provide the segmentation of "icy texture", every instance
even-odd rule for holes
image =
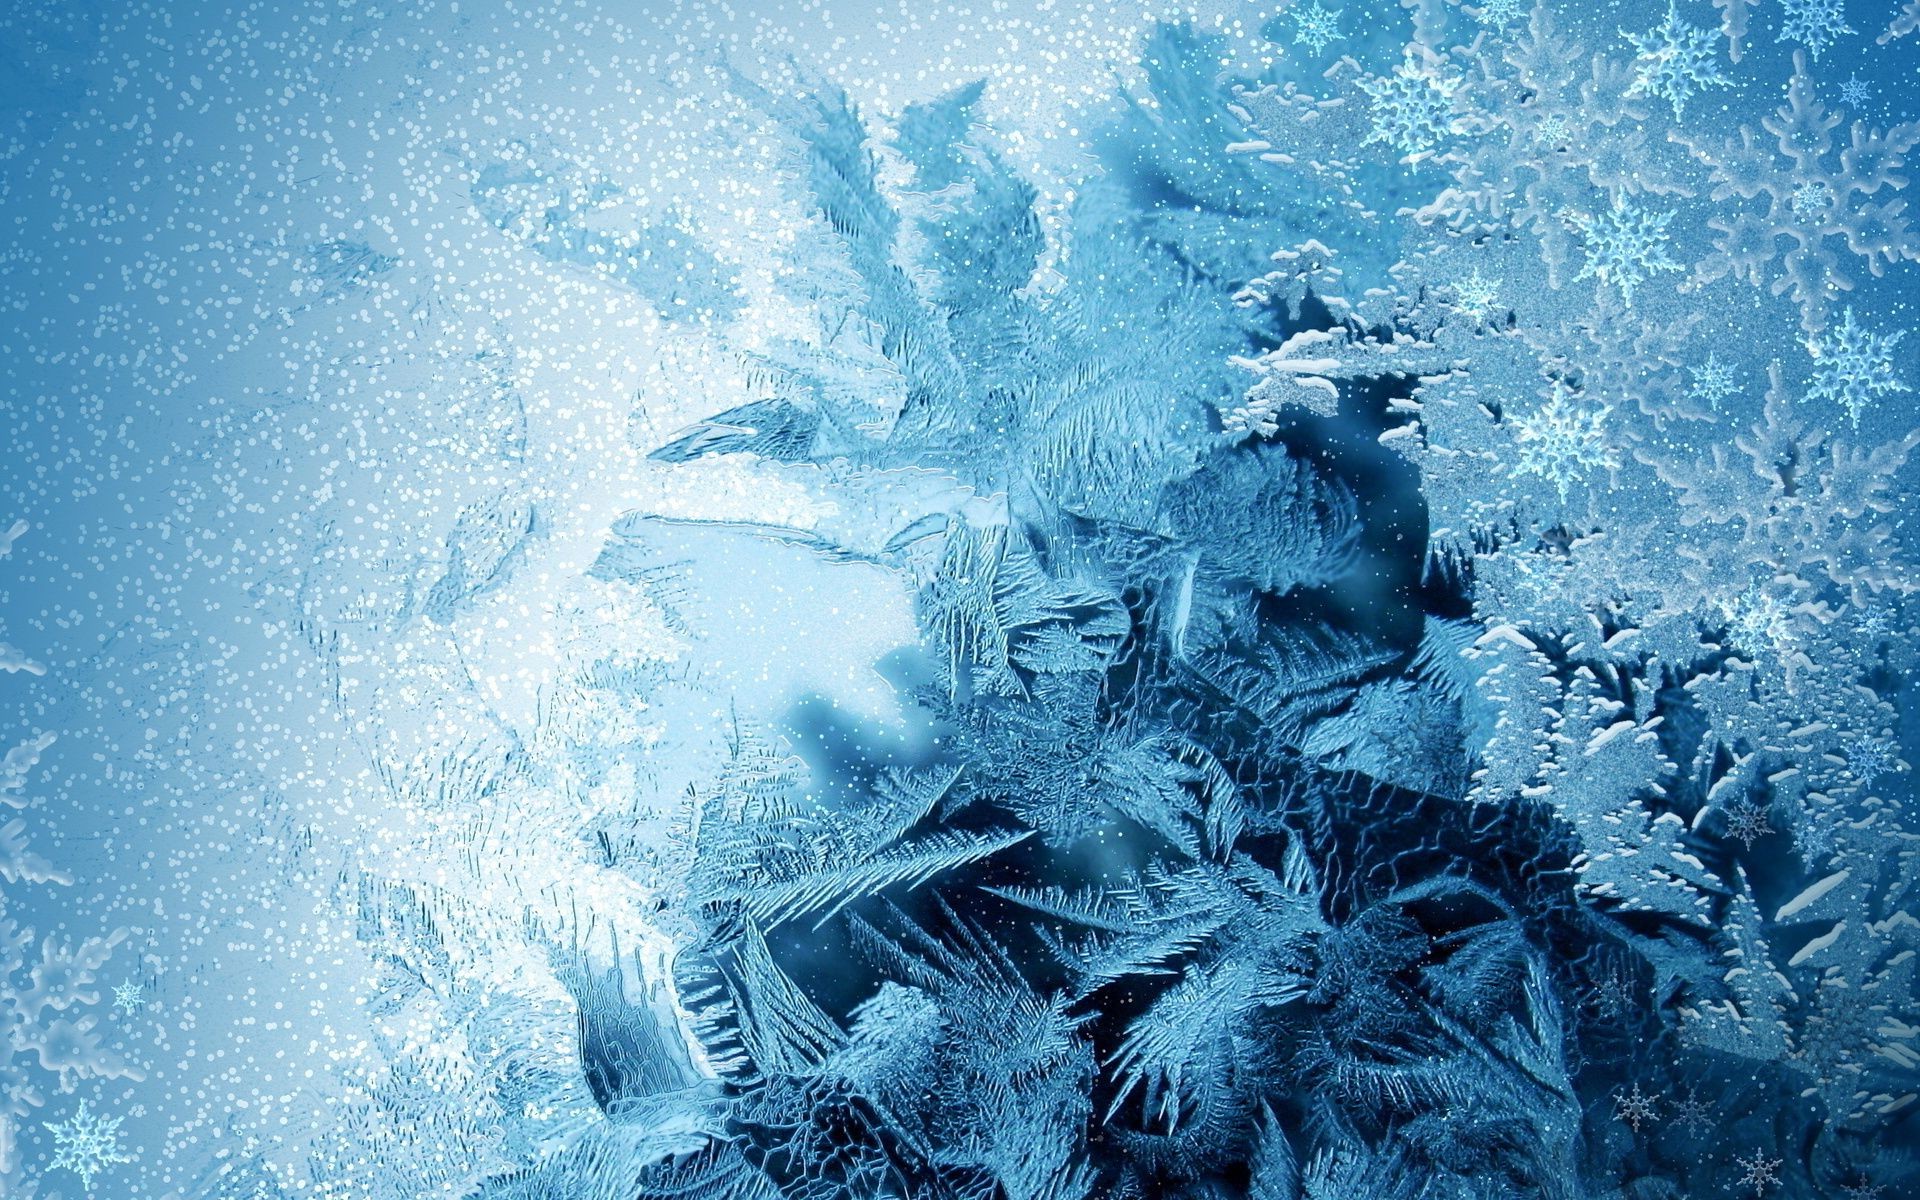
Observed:
[[[1870,16],[1827,0],[1355,5],[1142,12],[1082,4],[589,10],[462,2],[275,15],[64,8],[10,19],[5,131],[10,461],[0,676],[18,712],[0,767],[0,1194],[219,1200],[1150,1200],[1642,1200],[1912,1194],[1920,1103],[1920,833],[1911,816],[1915,425],[1912,8]]]

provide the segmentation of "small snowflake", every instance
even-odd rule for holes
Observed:
[[[1691,25],[1678,17],[1676,7],[1671,1],[1664,23],[1645,34],[1622,33],[1638,51],[1633,67],[1635,78],[1628,95],[1645,95],[1669,101],[1676,121],[1682,116],[1684,102],[1705,88],[1730,86],[1731,81],[1720,71],[1716,57],[1720,33]]]
[[[1675,213],[1645,211],[1618,200],[1613,207],[1596,215],[1569,213],[1566,218],[1586,244],[1586,259],[1575,278],[1593,278],[1617,288],[1624,300],[1631,305],[1635,289],[1657,273],[1682,269],[1669,253],[1667,227]]]
[[[1296,44],[1305,46],[1312,54],[1319,54],[1331,43],[1340,39],[1341,35],[1338,25],[1339,9],[1328,11],[1316,1],[1304,8],[1296,6],[1290,13],[1296,27],[1294,40]]]
[[[1767,650],[1778,653],[1788,648],[1795,641],[1792,614],[1770,594],[1755,588],[1730,605],[1722,604],[1728,621],[1727,630],[1733,646],[1750,657]]]
[[[1711,409],[1718,410],[1720,401],[1737,393],[1741,389],[1734,370],[1730,364],[1721,361],[1710,351],[1704,363],[1691,369],[1693,384],[1690,394],[1692,398],[1704,404]]]
[[[1854,75],[1839,85],[1838,94],[1840,102],[1857,108],[1867,103],[1869,96],[1869,90],[1867,84]]]
[[[113,989],[114,998],[113,1007],[118,1010],[130,1015],[143,1006],[145,990],[143,985],[134,980],[126,980]]]
[[[1697,1134],[1703,1130],[1717,1127],[1719,1120],[1715,1105],[1690,1091],[1687,1097],[1674,1102],[1674,1123],[1690,1133]]]
[[[1848,1200],[1879,1200],[1885,1190],[1882,1186],[1863,1179],[1854,1183],[1841,1186],[1841,1193]]]
[[[1570,140],[1572,132],[1571,123],[1565,115],[1560,113],[1550,113],[1540,118],[1535,126],[1534,135],[1537,142],[1543,147],[1560,147]]]
[[[1526,0],[1485,0],[1474,13],[1477,21],[1481,24],[1497,28],[1503,27],[1523,15],[1527,10]]]
[[[1614,1118],[1626,1123],[1637,1134],[1643,1125],[1651,1122],[1656,1118],[1658,1107],[1658,1097],[1643,1092],[1637,1082],[1628,1093],[1616,1092]]]
[[[1832,209],[1834,196],[1831,189],[1823,180],[1811,179],[1797,183],[1790,194],[1789,205],[1796,219],[1802,223],[1809,224],[1816,223]]]
[[[1814,359],[1813,377],[1807,393],[1809,399],[1833,401],[1843,405],[1856,429],[1863,414],[1876,396],[1913,390],[1895,375],[1894,349],[1907,332],[1901,329],[1882,336],[1859,327],[1850,306],[1845,310],[1841,321],[1824,336],[1811,339],[1805,345]]]
[[[1499,293],[1503,281],[1499,279],[1485,279],[1477,269],[1468,278],[1452,285],[1456,307],[1462,312],[1482,320],[1488,319],[1501,307]]]
[[[91,1116],[87,1102],[83,1100],[74,1115],[65,1123],[46,1123],[55,1140],[55,1153],[49,1169],[66,1169],[79,1176],[84,1190],[90,1191],[94,1176],[106,1167],[132,1162],[134,1157],[121,1151],[118,1142],[118,1130],[124,1119],[119,1117],[103,1118]]]
[[[1633,1013],[1639,1002],[1640,992],[1636,981],[1627,973],[1617,967],[1609,969],[1593,986],[1592,993],[1595,1007],[1602,1016],[1611,1019],[1623,1017]]]
[[[1725,808],[1726,836],[1741,842],[1746,849],[1750,850],[1754,842],[1773,832],[1766,809],[1746,799],[1739,799]]]
[[[1849,770],[1863,787],[1871,787],[1875,780],[1898,769],[1899,761],[1892,744],[1885,739],[1873,738],[1859,738],[1850,744],[1846,750]]]
[[[1454,95],[1460,81],[1441,76],[1430,61],[1418,61],[1414,50],[1409,47],[1402,62],[1387,75],[1362,77],[1356,84],[1371,103],[1372,130],[1361,145],[1383,143],[1392,146],[1413,162],[1435,151],[1441,139],[1455,132]]]
[[[1776,41],[1797,40],[1807,47],[1816,62],[1822,50],[1829,46],[1842,34],[1854,34],[1855,30],[1846,25],[1843,0],[1782,0],[1785,13]]]
[[[1513,420],[1521,454],[1514,473],[1538,476],[1552,481],[1564,502],[1572,486],[1598,468],[1613,469],[1619,462],[1608,442],[1604,426],[1609,410],[1606,406],[1586,407],[1570,402],[1571,393],[1555,380],[1548,401],[1533,413]]]
[[[1876,641],[1887,637],[1894,629],[1894,619],[1884,607],[1874,606],[1865,609],[1860,616],[1856,626],[1860,634],[1869,641]]]
[[[1735,1164],[1742,1168],[1743,1173],[1735,1186],[1753,1186],[1755,1197],[1760,1196],[1766,1187],[1779,1183],[1779,1171],[1783,1160],[1766,1158],[1757,1148],[1751,1155],[1735,1158]]]
[[[1810,863],[1831,857],[1837,851],[1839,818],[1830,808],[1823,807],[1804,812],[1794,828],[1795,842],[1804,860]]]

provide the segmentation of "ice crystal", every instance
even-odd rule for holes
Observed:
[[[1755,587],[1731,603],[1723,603],[1722,608],[1728,623],[1728,632],[1735,647],[1749,654],[1781,650],[1792,644],[1795,635],[1792,613],[1771,594]]]
[[[1408,47],[1400,63],[1385,75],[1362,76],[1356,84],[1370,102],[1371,130],[1361,144],[1386,144],[1413,162],[1432,154],[1456,129],[1454,95],[1461,81],[1443,74],[1437,61]]]
[[[1668,228],[1675,214],[1671,211],[1650,211],[1621,200],[1593,215],[1570,211],[1567,220],[1579,233],[1586,247],[1586,258],[1575,278],[1593,278],[1618,290],[1623,300],[1631,304],[1636,289],[1658,273],[1680,271],[1682,266],[1672,258]]]
[[[1710,351],[1703,363],[1691,369],[1692,378],[1691,397],[1711,410],[1717,410],[1721,402],[1737,394],[1741,387],[1733,364],[1718,358],[1715,352]]]
[[[50,1164],[51,1168],[68,1170],[79,1176],[83,1190],[90,1191],[95,1176],[109,1167],[134,1161],[134,1156],[122,1150],[119,1144],[119,1130],[124,1117],[99,1117],[90,1113],[88,1102],[83,1100],[70,1118],[62,1123],[48,1123],[47,1128],[54,1137],[55,1152]]]
[[[1846,24],[1843,0],[1782,0],[1784,11],[1777,40],[1801,42],[1817,61],[1823,49],[1830,46],[1842,35],[1857,32]]]
[[[1515,473],[1541,477],[1551,482],[1563,501],[1574,485],[1587,479],[1596,470],[1616,467],[1619,460],[1606,435],[1607,408],[1586,403],[1556,380],[1546,401],[1531,412],[1512,418],[1520,453]]]
[[[1779,1183],[1779,1171],[1783,1160],[1766,1157],[1762,1151],[1756,1150],[1749,1154],[1735,1157],[1735,1165],[1741,1168],[1742,1173],[1736,1182],[1737,1186],[1751,1187],[1756,1197],[1761,1196],[1766,1188]]]
[[[1645,1125],[1655,1120],[1658,1114],[1658,1097],[1644,1092],[1636,1082],[1629,1091],[1615,1093],[1614,1119],[1624,1122],[1636,1133]]]
[[[1878,397],[1913,389],[1897,375],[1893,349],[1905,335],[1905,329],[1886,334],[1875,334],[1856,323],[1852,307],[1845,309],[1841,320],[1822,335],[1808,340],[1807,348],[1814,360],[1813,377],[1807,393],[1809,399],[1837,403],[1844,408],[1853,426],[1858,428],[1862,417]]]
[[[1645,95],[1668,101],[1676,121],[1682,116],[1685,102],[1706,88],[1730,86],[1731,80],[1721,72],[1718,62],[1719,37],[1715,32],[1696,27],[1678,18],[1677,1],[1670,3],[1663,24],[1641,35],[1622,31],[1638,52],[1633,64],[1634,82],[1629,94]]]
[[[1479,320],[1489,320],[1501,309],[1500,292],[1503,280],[1496,278],[1487,278],[1476,269],[1466,279],[1456,282],[1453,286],[1454,302],[1459,309]]]
[[[129,1015],[139,1010],[145,1003],[145,986],[136,980],[125,980],[113,988],[113,1008]]]
[[[1728,806],[1724,812],[1726,836],[1741,843],[1743,847],[1750,849],[1755,842],[1773,832],[1766,808],[1745,799],[1738,799]]]
[[[1854,120],[1907,69],[1867,46],[1844,84],[1808,75],[1848,47],[1838,0],[1668,0],[1412,0],[1375,9],[1303,0],[1261,24],[1047,0],[961,1],[848,28],[705,0],[624,8],[436,0],[210,21],[139,3],[16,6],[0,132],[9,183],[9,504],[0,526],[0,671],[20,712],[0,765],[0,1195],[127,1191],[192,1200],[803,1200],[921,1196],[1015,1199],[1816,1196],[1855,1178],[1913,1194],[1915,843],[1910,409],[1916,123]],[[1920,0],[1899,0],[1883,38],[1920,29]]]
[[[1338,20],[1341,14],[1339,9],[1326,9],[1316,0],[1304,6],[1297,5],[1289,11],[1295,26],[1294,42],[1307,48],[1311,53],[1318,54],[1342,36],[1338,26]]]
[[[1686,1097],[1674,1101],[1674,1123],[1687,1132],[1697,1135],[1718,1126],[1720,1117],[1717,1107],[1710,1101],[1691,1091]]]
[[[1870,787],[1882,776],[1898,769],[1899,762],[1895,747],[1885,739],[1868,737],[1855,739],[1847,748],[1846,753],[1848,769],[1862,787]]]
[[[1833,204],[1833,194],[1825,182],[1817,179],[1803,180],[1794,186],[1789,202],[1794,216],[1802,221],[1816,221],[1830,210]]]

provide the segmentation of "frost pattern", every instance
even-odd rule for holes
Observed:
[[[1908,5],[1870,45],[1827,0],[1325,6],[1156,20],[1074,0],[784,16],[698,3],[600,11],[431,1],[272,17],[42,7],[9,18],[10,373],[5,682],[22,704],[0,765],[0,1193],[228,1200],[1150,1200],[1638,1200],[1912,1194],[1920,1054],[1913,792],[1912,309]]]

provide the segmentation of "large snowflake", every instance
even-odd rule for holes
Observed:
[[[1807,341],[1807,348],[1815,359],[1813,375],[1807,394],[1809,399],[1836,402],[1844,406],[1855,429],[1859,426],[1862,415],[1877,396],[1912,390],[1896,376],[1893,358],[1894,348],[1907,332],[1901,329],[1885,335],[1873,333],[1857,325],[1852,308],[1845,309],[1841,320],[1824,335]]]
[[[1706,224],[1717,232],[1713,253],[1695,267],[1697,283],[1730,276],[1792,296],[1802,307],[1802,329],[1817,334],[1827,322],[1829,305],[1838,294],[1855,290],[1860,280],[1842,267],[1850,254],[1875,278],[1884,274],[1886,264],[1920,259],[1920,236],[1905,214],[1904,199],[1873,200],[1876,194],[1904,189],[1908,181],[1902,166],[1920,141],[1920,124],[1907,122],[1883,130],[1853,121],[1842,140],[1833,136],[1843,117],[1825,110],[1805,69],[1805,54],[1797,51],[1786,102],[1756,128],[1743,124],[1736,138],[1698,135],[1682,128],[1671,135],[1710,168],[1711,200],[1745,202],[1721,208]],[[1782,239],[1791,239],[1782,256]]]
[[[1851,34],[1857,32],[1845,23],[1843,0],[1783,0],[1784,14],[1776,41],[1797,41],[1805,45],[1815,59],[1842,34]]]
[[[1664,23],[1642,35],[1621,31],[1639,52],[1633,64],[1634,83],[1628,94],[1652,96],[1669,102],[1676,120],[1681,117],[1685,101],[1706,88],[1730,86],[1731,81],[1720,71],[1717,59],[1718,33],[1682,21],[1671,2]]]
[[[96,1116],[90,1113],[88,1102],[83,1100],[72,1117],[64,1123],[48,1123],[46,1127],[55,1139],[55,1153],[49,1168],[69,1170],[80,1177],[83,1190],[90,1190],[94,1176],[109,1166],[133,1162],[133,1156],[122,1151],[119,1145],[119,1128],[125,1118]]]
[[[1593,278],[1617,288],[1623,300],[1631,304],[1635,289],[1657,273],[1682,269],[1670,254],[1668,228],[1673,212],[1648,211],[1622,201],[1596,215],[1569,213],[1567,218],[1585,242],[1586,259],[1575,278]]]

